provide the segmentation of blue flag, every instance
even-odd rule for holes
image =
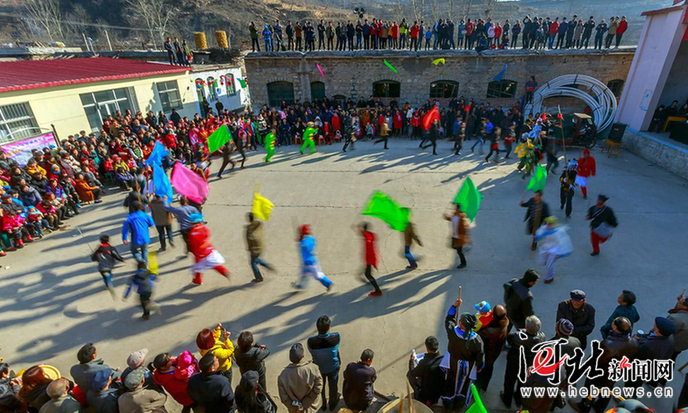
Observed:
[[[504,67],[499,73],[493,80],[497,82],[501,81],[503,78],[507,69],[507,64],[505,64]]]
[[[162,143],[158,141],[156,141],[154,148],[151,153],[149,157],[144,163],[149,166],[157,165],[161,165],[163,159],[168,156],[168,152]]]
[[[153,175],[154,193],[162,198],[167,197],[167,202],[172,202],[173,198],[173,192],[171,184],[169,179],[165,172],[159,164],[153,164]]]

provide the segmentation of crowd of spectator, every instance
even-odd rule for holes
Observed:
[[[289,412],[336,411],[340,404],[340,387],[344,406],[355,411],[366,411],[380,393],[375,390],[377,372],[373,365],[375,354],[371,349],[363,350],[359,359],[345,365],[340,355],[340,346],[365,346],[331,330],[331,319],[325,314],[315,322],[317,332],[303,344],[297,341],[288,350],[288,363],[278,376],[276,384],[277,393],[268,392],[266,360],[271,354],[267,346],[258,342],[250,331],[242,331],[235,342],[222,324],[200,330],[195,339],[197,354],[191,348],[176,355],[165,351],[149,358],[149,349],[143,348],[128,354],[125,369],[112,367],[103,360],[92,342],[84,345],[76,353],[76,362],[64,377],[56,367],[38,364],[16,373],[8,363],[0,361],[0,412],[6,413],[149,412],[163,413],[169,396],[186,412],[193,410],[211,413],[275,413],[278,408],[273,396],[277,397]],[[491,305],[486,300],[475,305],[476,312],[460,312],[463,300],[457,299],[448,310],[444,321],[448,345],[444,355],[437,338],[431,335],[425,339],[425,352],[409,354],[407,376],[414,389],[413,398],[428,406],[442,405],[449,410],[461,409],[468,404],[464,385],[456,387],[455,376],[462,383],[474,383],[480,391],[488,391],[495,364],[506,347],[506,364],[501,401],[510,408],[513,402],[532,413],[544,413],[567,404],[562,392],[540,396],[521,392],[521,388],[568,387],[568,380],[574,373],[571,364],[562,369],[562,384],[551,384],[546,377],[528,369],[526,382],[518,381],[520,358],[524,355],[528,368],[534,365],[538,345],[548,340],[561,340],[564,354],[571,357],[590,346],[604,375],[586,379],[585,386],[612,387],[616,384],[606,372],[623,358],[632,363],[636,360],[675,360],[688,346],[688,299],[681,294],[666,316],[655,317],[647,334],[633,329],[641,321],[635,306],[637,296],[631,291],[623,290],[617,299],[618,305],[599,330],[601,335],[596,342],[589,342],[595,335],[595,309],[582,290],[572,290],[569,298],[558,303],[553,333],[549,334],[534,313],[532,287],[539,281],[539,274],[530,268],[521,278],[514,278],[504,284],[504,304]],[[601,395],[568,402],[578,411],[604,412],[611,398]],[[679,407],[688,404],[688,389],[685,383],[679,399]],[[645,384],[651,388],[664,387],[668,381],[660,379]],[[637,380],[624,385],[639,388],[644,384]],[[466,378],[471,369],[477,370],[477,377]],[[342,369],[343,384],[339,384]]]
[[[252,50],[260,52],[262,38],[264,51],[271,52],[298,50],[312,51],[319,50],[423,50],[472,49],[478,50],[518,48],[537,50],[550,49],[589,49],[591,38],[595,49],[614,47],[618,48],[628,27],[626,16],[613,16],[607,21],[603,19],[596,23],[593,15],[585,20],[574,14],[570,20],[565,17],[546,18],[527,15],[521,20],[499,22],[491,18],[461,19],[457,23],[449,19],[440,19],[435,22],[416,21],[412,24],[404,18],[400,22],[380,19],[334,22],[321,20],[317,25],[308,21],[293,23],[289,20],[285,27],[276,19],[273,25],[267,22],[261,27],[252,22],[249,26]]]

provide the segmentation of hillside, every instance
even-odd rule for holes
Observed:
[[[59,4],[61,34],[53,36],[52,40],[61,41],[68,45],[84,46],[83,35],[92,38],[96,49],[107,47],[105,30],[114,48],[139,48],[146,44],[160,46],[163,36],[193,39],[193,31],[203,31],[207,34],[210,46],[215,46],[214,31],[220,29],[228,32],[232,46],[248,46],[248,24],[252,21],[261,24],[279,19],[283,21],[324,20],[356,20],[353,7],[366,7],[366,17],[399,20],[403,16],[412,21],[421,15],[425,22],[448,16],[455,20],[467,16],[472,18],[489,16],[499,21],[522,19],[527,13],[531,16],[571,16],[575,13],[584,18],[592,14],[599,20],[614,15],[626,15],[630,23],[629,31],[624,38],[623,45],[636,45],[644,20],[641,11],[669,6],[671,0],[612,0],[603,2],[591,0],[523,0],[507,1],[485,0],[391,0],[370,2],[342,0],[160,0],[5,0],[0,3],[0,42],[46,42],[51,40],[39,21],[26,19],[32,15],[28,13],[25,4],[34,2],[40,5],[53,2]],[[173,10],[162,34],[160,30],[150,31],[140,10],[130,5],[135,3],[160,5],[162,10]]]

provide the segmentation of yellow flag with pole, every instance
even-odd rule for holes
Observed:
[[[257,219],[266,221],[270,219],[272,209],[274,208],[274,204],[269,200],[261,195],[255,191],[252,209],[253,216]]]

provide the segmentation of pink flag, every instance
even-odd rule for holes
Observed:
[[[179,162],[177,162],[173,169],[170,180],[173,187],[182,195],[192,201],[200,204],[204,202],[207,197],[209,188],[207,182],[197,174],[184,166]]]
[[[192,146],[195,146],[199,141],[199,129],[197,128],[193,128],[189,133],[190,143],[191,141]]]

